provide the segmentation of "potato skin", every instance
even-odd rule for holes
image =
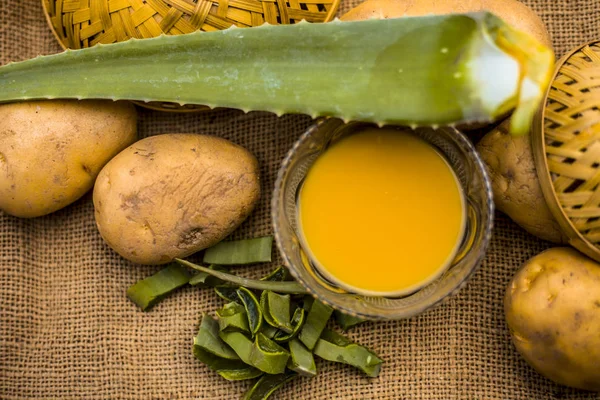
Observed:
[[[600,391],[600,265],[571,248],[555,248],[546,251],[528,260],[515,276],[509,285],[505,297],[505,315],[514,345],[527,362],[543,375],[557,383],[585,390]]]
[[[432,14],[465,13],[485,10],[491,12],[516,28],[528,33],[545,45],[551,47],[551,40],[548,32],[542,20],[532,10],[518,0],[367,0],[340,17],[341,20],[361,20],[373,18],[394,18],[406,16],[416,16]]]
[[[128,102],[97,101],[53,101],[32,101],[0,105],[0,210],[14,216],[28,218],[42,216],[58,210],[75,201],[91,189],[100,170],[113,156],[136,140],[137,131],[135,107]]]
[[[164,264],[178,257],[184,257],[217,243],[231,233],[251,212],[260,196],[259,169],[257,159],[245,149],[222,138],[193,134],[163,134],[141,140],[121,152],[106,165],[98,176],[93,196],[97,226],[103,238],[122,257],[139,264]]]
[[[495,204],[498,210],[502,211],[528,232],[544,240],[560,244],[567,243],[568,241],[546,203],[539,181],[536,170],[532,150],[530,136],[514,137],[508,133],[508,127],[509,121],[506,121],[486,135],[477,143],[476,147],[486,165],[491,180]]]

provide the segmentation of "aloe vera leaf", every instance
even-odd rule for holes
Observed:
[[[242,380],[255,378],[263,374],[261,371],[246,364],[218,337],[218,325],[216,321],[207,315],[203,315],[198,334],[194,339],[193,349],[193,353],[195,357],[227,380]]]
[[[263,317],[267,323],[287,333],[291,333],[293,329],[290,319],[290,295],[280,295],[268,290],[262,292],[260,300],[260,305],[263,311]]]
[[[180,259],[175,259],[176,262],[184,266],[207,273],[230,283],[241,287],[245,287],[249,289],[262,290],[270,290],[281,293],[302,294],[308,293],[302,285],[294,281],[290,282],[276,282],[255,280],[239,277],[235,275],[217,271]]]
[[[237,290],[237,294],[239,298],[242,302],[245,308],[248,320],[248,325],[252,336],[256,335],[262,326],[263,316],[262,310],[258,301],[255,295],[251,291],[246,288],[241,287]]]
[[[219,337],[219,326],[218,322],[209,316],[204,314],[202,318],[198,333],[194,339],[194,350],[197,348],[201,348],[208,352],[212,353],[214,355],[224,359],[239,360],[239,358],[232,349],[228,347]]]
[[[224,281],[209,274],[203,272],[199,272],[192,276],[189,282],[190,285],[197,286],[202,288],[213,287],[225,284],[225,281]],[[211,265],[207,268],[227,273],[229,271],[226,268],[218,265]]]
[[[259,332],[256,336],[254,341],[250,339],[240,332],[222,332],[218,334],[224,342],[228,344],[245,363],[254,367],[268,374],[278,374],[284,372],[289,356],[289,352]]]
[[[305,317],[306,311],[302,308],[296,308],[291,321],[292,331],[288,333],[282,330],[278,331],[278,332],[273,338],[274,341],[278,343],[284,343],[289,341],[297,336],[305,322]]]
[[[313,350],[323,331],[333,311],[331,307],[317,300],[314,300],[311,306],[302,329],[298,336],[299,340],[310,350]]]
[[[239,296],[237,294],[237,286],[221,285],[223,286],[218,286],[214,287],[214,290],[217,295],[223,299],[230,302],[240,302]]]
[[[287,368],[296,372],[304,376],[316,376],[317,370],[312,352],[305,347],[298,339],[293,339],[289,342],[290,358],[287,365]]]
[[[239,265],[263,262],[271,262],[273,236],[266,236],[257,238],[233,241],[223,241],[205,250],[203,259],[203,263],[225,265]]]
[[[95,46],[10,64],[0,68],[0,102],[49,98],[105,99],[172,102],[268,111],[278,113],[302,113],[314,116],[334,116],[342,119],[405,125],[434,125],[493,120],[516,107],[517,123],[511,126],[513,133],[525,134],[534,113],[542,99],[553,69],[554,56],[551,50],[487,12],[475,13],[332,22],[324,24],[263,25],[259,27],[177,35]]]
[[[218,319],[219,331],[230,332],[234,331],[239,332],[245,332],[250,333],[250,329],[248,323],[248,317],[246,313],[245,307],[235,302],[230,302],[221,309],[216,311]]]
[[[378,377],[383,361],[377,355],[366,348],[353,342],[347,338],[333,331],[326,329],[317,343],[314,349],[314,354],[328,361],[338,362],[350,365],[362,371],[369,377]]]
[[[336,321],[343,331],[347,331],[353,327],[363,323],[367,322],[367,320],[354,316],[335,310],[334,315]]]
[[[256,383],[244,396],[242,400],[266,400],[278,389],[286,383],[295,378],[298,375],[290,371],[285,373],[276,375],[265,375],[260,379]]]
[[[128,298],[141,308],[144,312],[148,310],[172,292],[188,283],[191,278],[185,269],[176,264],[170,264],[153,275],[137,282],[128,288],[126,292]]]
[[[260,280],[265,281],[273,281],[277,282],[288,281],[292,280],[291,276],[288,270],[288,269],[283,266],[279,266],[267,275],[262,278],[260,278]]]
[[[263,324],[260,331],[266,337],[270,339],[272,339],[279,331],[278,329],[268,324]]]

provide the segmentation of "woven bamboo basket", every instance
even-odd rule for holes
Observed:
[[[588,256],[600,262],[600,41],[595,41],[577,48],[563,57],[558,63],[556,71],[546,95],[545,105],[537,115],[532,134],[532,143],[537,172],[544,195],[550,209],[573,246]]]
[[[154,37],[164,34],[176,35],[190,33],[198,30],[205,31],[223,30],[232,26],[245,27],[259,26],[264,23],[277,24],[290,24],[305,20],[311,22],[327,22],[333,19],[341,0],[42,0],[46,18],[60,44],[64,48],[78,49],[92,46],[99,43],[112,43],[135,38],[141,39]],[[194,111],[207,110],[208,107],[195,105],[181,106],[169,103],[137,103],[143,106],[163,111]]]

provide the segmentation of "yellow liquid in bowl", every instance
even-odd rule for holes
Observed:
[[[396,130],[371,128],[351,135],[334,144],[318,158],[307,174],[299,195],[299,220],[303,245],[309,256],[323,275],[344,289],[368,295],[400,295],[410,293],[429,283],[441,275],[455,257],[465,230],[465,201],[458,179],[444,158],[428,143],[408,133]]]

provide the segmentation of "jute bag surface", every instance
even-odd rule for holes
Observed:
[[[140,312],[125,296],[126,287],[159,269],[132,264],[120,258],[102,241],[95,226],[90,193],[73,205],[46,217],[27,220],[0,214],[0,399],[238,399],[250,385],[225,381],[193,358],[191,347],[201,314],[223,306],[213,291],[187,287],[146,313]],[[482,266],[460,293],[435,309],[407,321],[367,323],[348,333],[352,338],[378,352],[385,362],[380,378],[370,379],[348,367],[318,361],[319,375],[313,379],[297,379],[276,394],[276,399],[402,399],[443,400],[456,399],[583,400],[600,399],[600,395],[563,388],[539,376],[518,355],[511,344],[503,317],[502,300],[505,288],[516,269],[529,257],[550,246],[532,237],[498,212],[492,244]],[[235,239],[270,234],[269,199],[278,166],[295,139],[312,123],[309,117],[221,110],[195,114],[171,114],[139,109],[140,137],[172,132],[202,133],[224,137],[249,149],[257,156],[261,166],[263,196],[259,207],[234,235]],[[46,24],[40,0],[0,0],[0,64],[58,52],[60,48]],[[550,29],[557,55],[600,35],[600,0],[527,0],[527,4],[542,17]],[[258,269],[241,268],[240,272],[255,278],[270,268],[266,266]],[[343,1],[340,12],[344,12],[359,1]]]

